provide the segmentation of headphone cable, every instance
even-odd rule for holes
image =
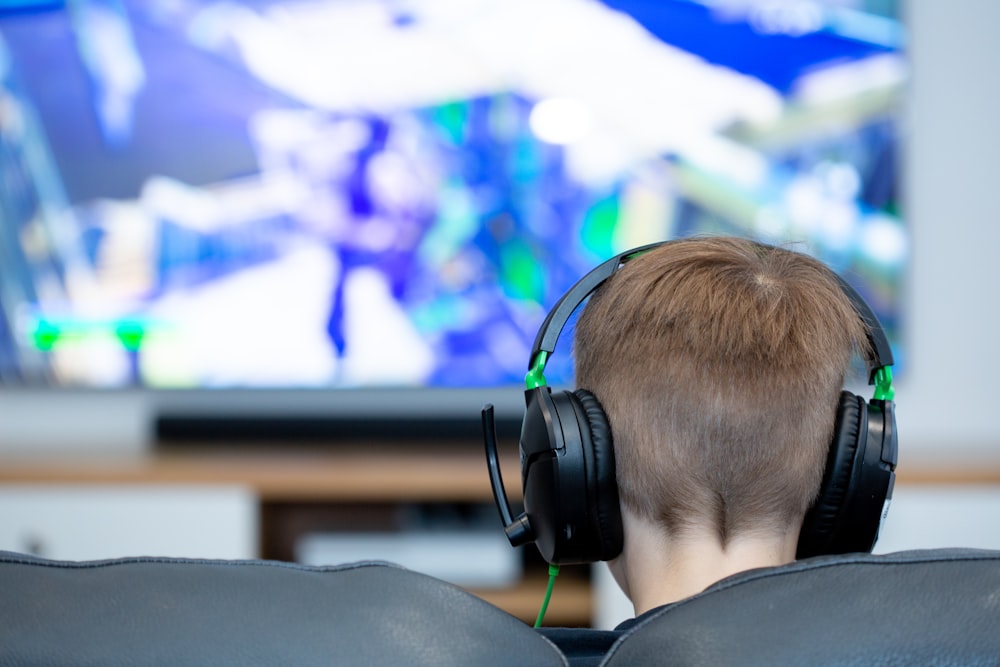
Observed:
[[[555,581],[560,569],[558,564],[550,564],[548,569],[549,573],[549,578],[546,591],[534,627],[537,628],[541,627],[553,590]]]

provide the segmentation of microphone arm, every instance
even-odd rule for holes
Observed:
[[[505,533],[511,545],[515,547],[534,541],[534,536],[527,516],[524,512],[514,519],[506,495],[501,473],[498,456],[494,412],[493,404],[486,404],[482,411],[482,423],[487,464],[492,491],[504,528]]]

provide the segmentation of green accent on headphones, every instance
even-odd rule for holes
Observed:
[[[536,356],[529,371],[526,375],[525,379],[526,389],[530,390],[539,387],[548,385],[543,373],[547,360],[548,352],[541,350]]]
[[[893,400],[895,391],[892,385],[892,374],[890,366],[885,366],[878,368],[875,372],[875,388],[873,400]]]

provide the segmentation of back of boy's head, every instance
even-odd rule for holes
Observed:
[[[854,350],[866,341],[864,325],[829,270],[810,256],[746,240],[720,237],[676,240],[631,260],[591,297],[575,328],[576,384],[593,392],[604,407],[614,436],[621,499],[626,508],[679,534],[691,529],[713,528],[723,545],[738,535],[796,528],[818,491],[832,433],[839,394]]]

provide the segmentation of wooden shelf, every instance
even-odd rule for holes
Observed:
[[[948,465],[902,465],[897,470],[897,484],[936,484],[940,485],[951,484],[964,485],[987,484],[1000,484],[1000,464],[995,465],[982,465],[977,467]]]
[[[0,457],[0,483],[133,484],[237,484],[249,487],[264,501],[442,501],[463,502],[490,501],[492,497],[482,448],[453,446],[437,449],[408,446],[336,446],[324,449],[320,447],[226,448],[199,449],[190,446],[182,450],[119,458],[31,457]],[[512,482],[517,480],[518,463],[515,452],[502,457],[502,465]],[[513,500],[517,497],[520,485],[515,483],[508,488]]]
[[[263,501],[446,501],[465,502],[492,501],[481,444],[471,443],[434,448],[405,445],[335,445],[331,447],[286,445],[270,447],[186,447],[182,449],[125,457],[0,455],[0,483],[133,484],[239,484],[253,489]],[[904,465],[897,472],[899,484],[1000,484],[1000,464],[983,466]],[[511,500],[519,498],[517,451],[508,446],[500,458]]]

